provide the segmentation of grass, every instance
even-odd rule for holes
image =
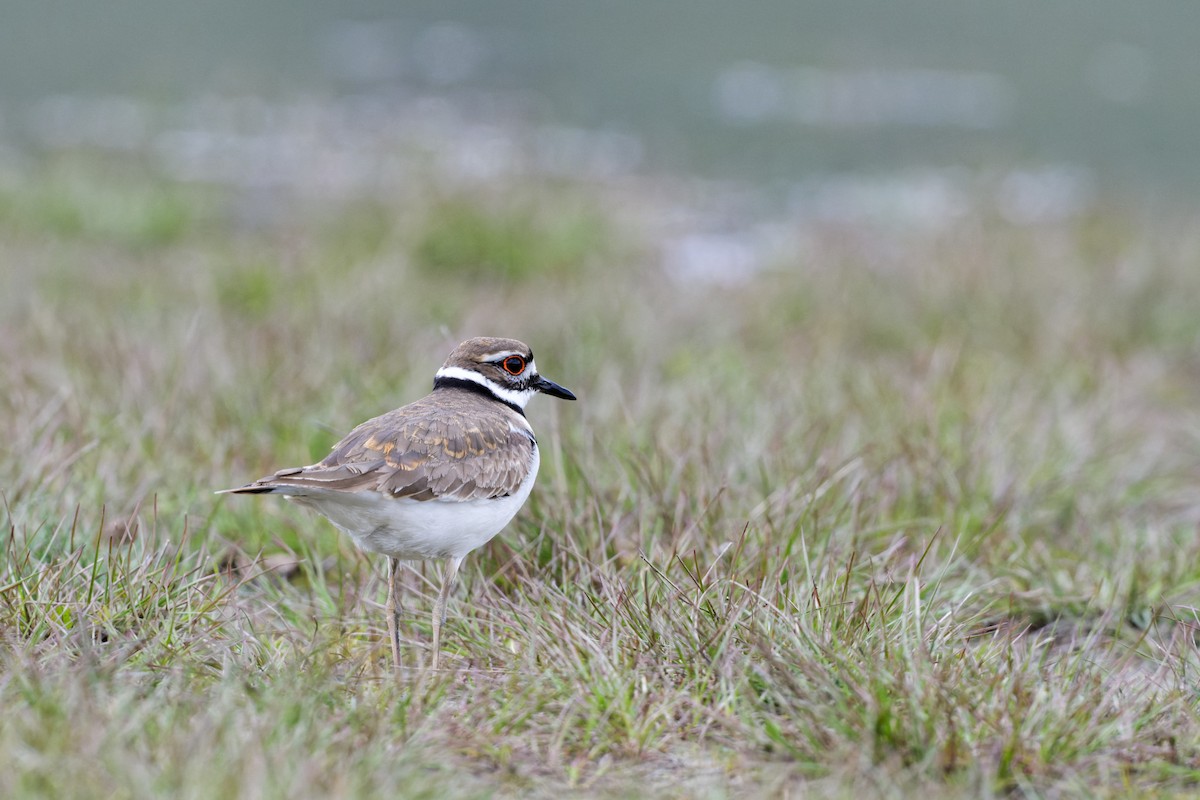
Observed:
[[[632,210],[670,202],[660,188],[584,186],[530,179],[447,196],[425,205],[412,188],[401,198],[313,206],[281,196],[268,224],[243,225],[235,192],[175,183],[148,168],[80,159],[35,164],[0,190],[0,479],[4,539],[0,587],[0,795],[7,797],[337,797],[645,796],[1190,796],[1200,779],[1196,635],[1200,580],[1199,316],[1200,240],[1192,217],[1151,218],[1113,206],[1072,222],[1020,228],[980,214],[937,234],[812,227],[794,250],[742,284],[677,284],[657,267],[661,233]],[[434,567],[420,565],[408,578],[405,638],[410,667],[394,679],[384,641],[382,562],[360,555],[325,522],[283,503],[212,495],[278,467],[314,461],[352,424],[421,395],[451,345],[472,334],[513,335],[532,343],[543,372],[577,392],[579,404],[537,401],[529,409],[545,453],[532,501],[505,533],[467,560],[444,638],[448,670],[427,670]]]

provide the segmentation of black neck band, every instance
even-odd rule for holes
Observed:
[[[524,417],[524,411],[520,406],[497,395],[486,386],[467,379],[448,377],[436,377],[433,386],[434,390],[445,388],[461,389],[475,393],[505,405]]]

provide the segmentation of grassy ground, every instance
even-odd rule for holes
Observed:
[[[389,198],[325,204],[262,198],[178,184],[131,165],[72,159],[33,165],[0,187],[0,515],[6,535],[0,577],[0,797],[483,797],[788,796],[1191,795],[1200,779],[1196,633],[1200,583],[1200,313],[1200,235],[1193,219],[1152,220],[1111,208],[1062,225],[1020,228],[974,216],[940,233],[813,227],[789,254],[743,284],[679,284],[657,268],[665,199],[650,186],[587,187],[537,179],[449,190],[430,177]],[[382,563],[359,554],[324,521],[270,498],[216,498],[211,491],[318,458],[352,424],[421,395],[453,343],[483,333],[528,340],[544,373],[578,393],[576,405],[538,399],[529,410],[545,453],[533,499],[504,534],[467,560],[444,638],[447,670],[427,670],[435,568],[412,572],[405,606],[409,669],[393,678],[384,639]]]

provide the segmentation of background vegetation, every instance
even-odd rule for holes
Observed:
[[[317,201],[184,184],[129,161],[63,155],[6,176],[0,191],[0,521],[0,796],[82,797],[563,796],[789,796],[1190,795],[1200,777],[1195,608],[1200,597],[1198,229],[1194,220],[1100,206],[1082,218],[1023,227],[977,212],[940,231],[797,223],[788,247],[757,273],[713,280],[662,270],[660,227],[680,198],[665,186],[581,184],[532,175],[454,188],[430,174],[393,196]],[[359,554],[324,521],[271,499],[216,498],[211,491],[318,458],[352,424],[421,395],[452,344],[475,334],[518,336],[532,344],[543,372],[577,392],[579,404],[536,401],[529,410],[545,452],[533,499],[506,532],[467,561],[447,626],[445,671],[427,669],[432,565],[409,577],[406,672],[394,678],[384,642],[382,563]]]

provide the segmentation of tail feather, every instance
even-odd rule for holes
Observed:
[[[313,493],[321,494],[329,490],[339,491],[356,490],[364,484],[364,474],[385,462],[370,463],[366,469],[358,464],[323,470],[320,465],[284,469],[241,487],[222,490],[216,494],[280,494],[292,497],[302,497]]]
[[[225,494],[229,493],[238,494],[265,494],[280,493],[283,487],[273,486],[266,486],[255,484],[250,484],[246,486],[216,491],[215,494]]]

